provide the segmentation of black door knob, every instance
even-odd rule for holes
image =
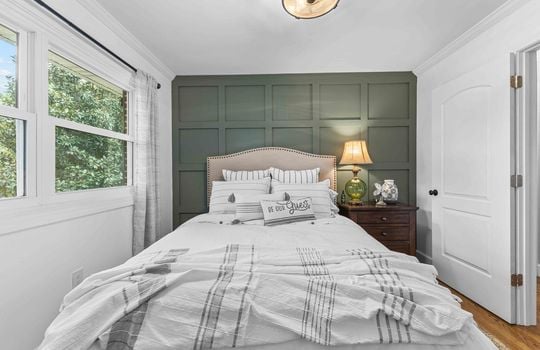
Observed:
[[[429,190],[429,195],[436,196],[438,195],[438,190],[434,189],[435,190]]]

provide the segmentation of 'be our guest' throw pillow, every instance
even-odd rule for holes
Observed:
[[[261,200],[261,206],[264,217],[264,225],[269,226],[278,225],[297,222],[301,221],[314,220],[315,216],[312,207],[312,199],[308,196],[303,198],[296,198],[288,200],[275,201]]]

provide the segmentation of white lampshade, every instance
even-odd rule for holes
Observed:
[[[344,148],[343,154],[340,161],[340,165],[350,165],[371,164],[373,163],[368,152],[366,141],[362,140],[358,140],[356,141],[350,141],[345,143]]]
[[[297,18],[307,19],[319,17],[329,12],[335,8],[338,4],[339,0],[282,0],[283,7],[288,13]]]

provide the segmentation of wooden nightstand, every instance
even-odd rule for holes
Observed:
[[[363,228],[371,235],[390,249],[396,251],[412,255],[416,255],[416,212],[418,208],[413,206],[409,206],[404,204],[388,205],[385,207],[377,207],[373,204],[366,204],[359,206],[353,206],[346,204],[339,204],[340,214],[349,218],[358,224]]]

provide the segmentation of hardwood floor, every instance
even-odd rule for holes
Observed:
[[[540,278],[537,278],[537,325],[531,327],[517,326],[509,324],[456,291],[451,288],[452,292],[463,299],[462,307],[473,314],[476,321],[481,328],[495,337],[502,343],[512,350],[540,349]]]

